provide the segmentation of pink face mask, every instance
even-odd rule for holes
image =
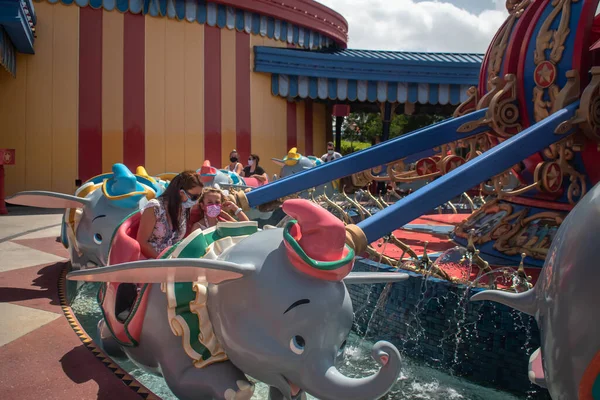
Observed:
[[[221,214],[221,205],[217,204],[212,204],[214,205],[208,205],[206,209],[206,213],[209,217],[214,218]]]

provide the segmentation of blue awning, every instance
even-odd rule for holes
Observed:
[[[302,50],[265,47],[255,47],[255,72],[272,73],[272,94],[284,97],[347,101],[407,103],[457,105],[467,99],[467,89],[472,86],[477,86],[483,55],[477,54],[420,53],[354,50],[306,51]]]
[[[437,84],[419,83],[399,83],[395,82],[354,80],[327,78],[317,78],[302,76],[293,76],[272,74],[272,93],[281,97],[302,98],[329,100],[371,102],[412,103],[439,105],[458,105],[469,98],[466,93],[470,85]]]
[[[35,12],[33,4],[31,0],[0,0],[0,25],[3,29],[18,52],[30,54],[34,54],[34,36],[36,20]]]
[[[140,14],[156,17],[166,17],[170,19],[184,20],[231,30],[244,31],[250,34],[266,37],[309,49],[315,49],[334,45],[334,41],[316,31],[265,15],[219,4],[205,0],[46,0],[52,3],[61,3],[67,5],[75,4],[80,7],[102,8],[108,11],[130,12],[134,14]]]
[[[8,71],[11,75],[15,76],[16,72],[16,54],[14,46],[4,29],[0,25],[0,65]]]

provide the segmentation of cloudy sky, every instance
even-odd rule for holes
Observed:
[[[505,0],[317,0],[340,13],[348,20],[350,41],[349,47],[360,49],[399,50],[412,51],[484,53],[495,33],[508,15],[505,6]]]

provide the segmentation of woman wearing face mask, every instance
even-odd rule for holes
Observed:
[[[248,160],[248,166],[245,167],[243,171],[243,177],[254,178],[263,183],[265,183],[268,179],[267,175],[263,168],[259,166],[259,160],[260,160],[259,156],[255,154],[251,154]]]
[[[233,172],[239,175],[241,175],[243,170],[243,165],[239,162],[238,155],[237,151],[234,148],[230,154],[230,164],[224,168],[231,172]]]
[[[212,188],[208,188],[203,191],[199,201],[199,206],[201,211],[200,220],[192,225],[192,231],[199,229],[204,230],[214,226],[220,222],[236,222],[236,219],[231,216],[228,212],[232,212],[239,221],[249,221],[248,217],[245,214],[235,203],[226,199],[220,189]]]
[[[198,174],[193,171],[184,171],[178,175],[171,181],[163,194],[157,199],[151,199],[143,209],[137,236],[143,255],[148,258],[157,258],[159,254],[182,239],[185,234],[191,208],[196,204],[202,193],[203,185]]]

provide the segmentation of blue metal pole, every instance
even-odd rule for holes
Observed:
[[[534,153],[543,149],[565,137],[554,133],[556,126],[574,116],[579,102],[572,104],[507,140],[478,157],[435,180],[431,183],[371,217],[357,224],[362,230],[370,243],[392,232],[399,227],[403,226],[428,211],[477,185],[486,179],[501,173]]]
[[[346,176],[398,160],[409,155],[416,153],[441,145],[481,133],[490,129],[485,125],[466,134],[457,132],[457,129],[465,123],[478,120],[485,116],[486,108],[458,118],[452,118],[394,139],[383,142],[369,148],[303,172],[286,177],[254,190],[246,194],[250,207],[261,205],[285,196],[327,183]]]

